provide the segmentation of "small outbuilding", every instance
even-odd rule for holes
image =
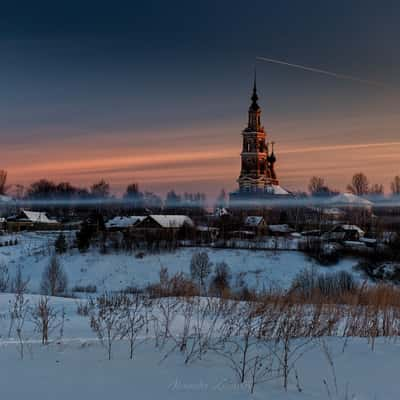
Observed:
[[[265,219],[261,216],[247,216],[244,221],[244,226],[246,230],[248,230],[252,231],[257,235],[261,235],[265,234],[266,230],[266,224]]]
[[[327,232],[323,235],[323,239],[327,240],[340,241],[358,241],[364,237],[365,233],[362,229],[355,225],[343,224],[344,225],[339,225],[334,228],[329,232]]]
[[[271,234],[275,236],[290,236],[295,230],[291,228],[288,224],[279,224],[275,225],[268,225],[268,229],[270,233]]]

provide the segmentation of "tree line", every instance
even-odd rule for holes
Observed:
[[[358,196],[364,196],[368,195],[375,196],[381,196],[385,193],[383,184],[371,183],[367,177],[362,171],[353,175],[350,183],[346,186],[346,190],[351,193]],[[338,194],[339,190],[330,188],[325,182],[324,178],[317,176],[313,176],[310,180],[308,186],[309,193],[313,196],[330,196]],[[396,175],[390,183],[391,194],[395,196],[400,195],[400,176]]]

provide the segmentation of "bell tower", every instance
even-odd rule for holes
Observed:
[[[239,187],[239,192],[266,192],[271,185],[279,185],[274,169],[276,158],[274,154],[274,143],[272,143],[272,152],[269,154],[269,145],[266,141],[266,134],[264,128],[261,123],[261,109],[258,104],[258,98],[256,80],[256,76],[254,79],[253,92],[251,98],[251,104],[248,111],[248,122],[247,126],[242,132],[243,142],[241,156],[241,171],[238,179]]]

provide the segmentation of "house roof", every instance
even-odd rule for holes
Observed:
[[[151,218],[158,223],[161,227],[166,228],[180,228],[184,226],[185,225],[194,226],[194,221],[193,223],[192,219],[187,216],[183,215],[150,215],[149,218]]]
[[[328,202],[337,205],[345,205],[362,206],[366,207],[371,206],[374,204],[370,201],[366,199],[359,196],[357,196],[351,193],[343,193],[333,197]]]
[[[220,208],[216,208],[214,212],[214,214],[215,216],[220,217],[226,215],[230,215],[230,212],[224,207]]]
[[[8,196],[4,195],[0,195],[0,202],[8,202],[12,201],[12,198]]]
[[[288,226],[290,225],[284,224],[280,224],[278,225],[269,225],[268,227],[271,232],[280,233],[289,233],[294,231],[293,229]]]
[[[105,226],[107,227],[105,228],[126,228],[130,227],[143,220],[147,217],[144,216],[118,216],[106,222]]]
[[[24,214],[29,221],[35,223],[55,224],[57,223],[57,221],[49,219],[46,214],[45,212],[38,212],[34,211],[22,210],[21,213]]]
[[[200,232],[218,232],[220,228],[207,226],[201,225],[200,225],[196,227],[196,230]]]
[[[245,220],[245,225],[251,227],[258,227],[264,220],[265,219],[261,216],[247,216]]]
[[[365,232],[362,229],[355,225],[345,224],[341,225],[340,225],[334,228],[334,232],[335,230],[337,231],[341,229],[344,231],[357,231],[360,235],[364,235]]]
[[[286,190],[280,186],[278,185],[269,185],[266,191],[271,194],[276,195],[290,195],[290,193]]]

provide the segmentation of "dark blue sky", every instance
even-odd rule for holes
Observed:
[[[258,64],[258,82],[266,129],[273,129],[274,139],[289,149],[301,144],[309,146],[394,141],[398,136],[396,120],[383,132],[376,133],[384,114],[390,118],[397,113],[400,58],[398,47],[400,35],[400,3],[395,1],[177,1],[153,1],[138,2],[97,1],[35,2],[2,5],[0,20],[0,146],[7,150],[5,165],[16,182],[26,176],[20,163],[38,165],[40,157],[52,159],[57,143],[65,152],[64,162],[87,145],[87,152],[104,160],[127,155],[121,149],[152,153],[155,149],[178,153],[198,149],[204,152],[240,145],[240,132],[245,121],[255,57],[260,55],[384,82],[389,89],[384,90],[348,81],[343,81],[271,64]],[[201,183],[203,190],[211,190],[219,186],[233,185],[238,169],[236,161],[230,174],[225,170],[214,184]],[[175,184],[172,180],[153,183],[150,188],[163,190]],[[286,177],[289,183],[303,185],[308,172],[301,178]],[[183,189],[191,185],[181,177],[175,182]],[[140,174],[132,166],[132,175],[139,180],[148,179]],[[333,138],[331,121],[339,121],[338,129]],[[355,121],[354,130],[346,130],[346,121]],[[367,129],[362,129],[359,121],[368,118]],[[94,168],[86,179],[99,177]],[[129,179],[126,175],[116,183],[121,186]],[[110,169],[109,179],[117,178],[117,174]],[[33,179],[43,171],[38,166],[38,172],[30,175]],[[218,168],[217,160],[211,157],[209,161]],[[50,176],[57,178],[58,172],[50,170]],[[379,117],[375,122],[370,120],[375,113]]]

